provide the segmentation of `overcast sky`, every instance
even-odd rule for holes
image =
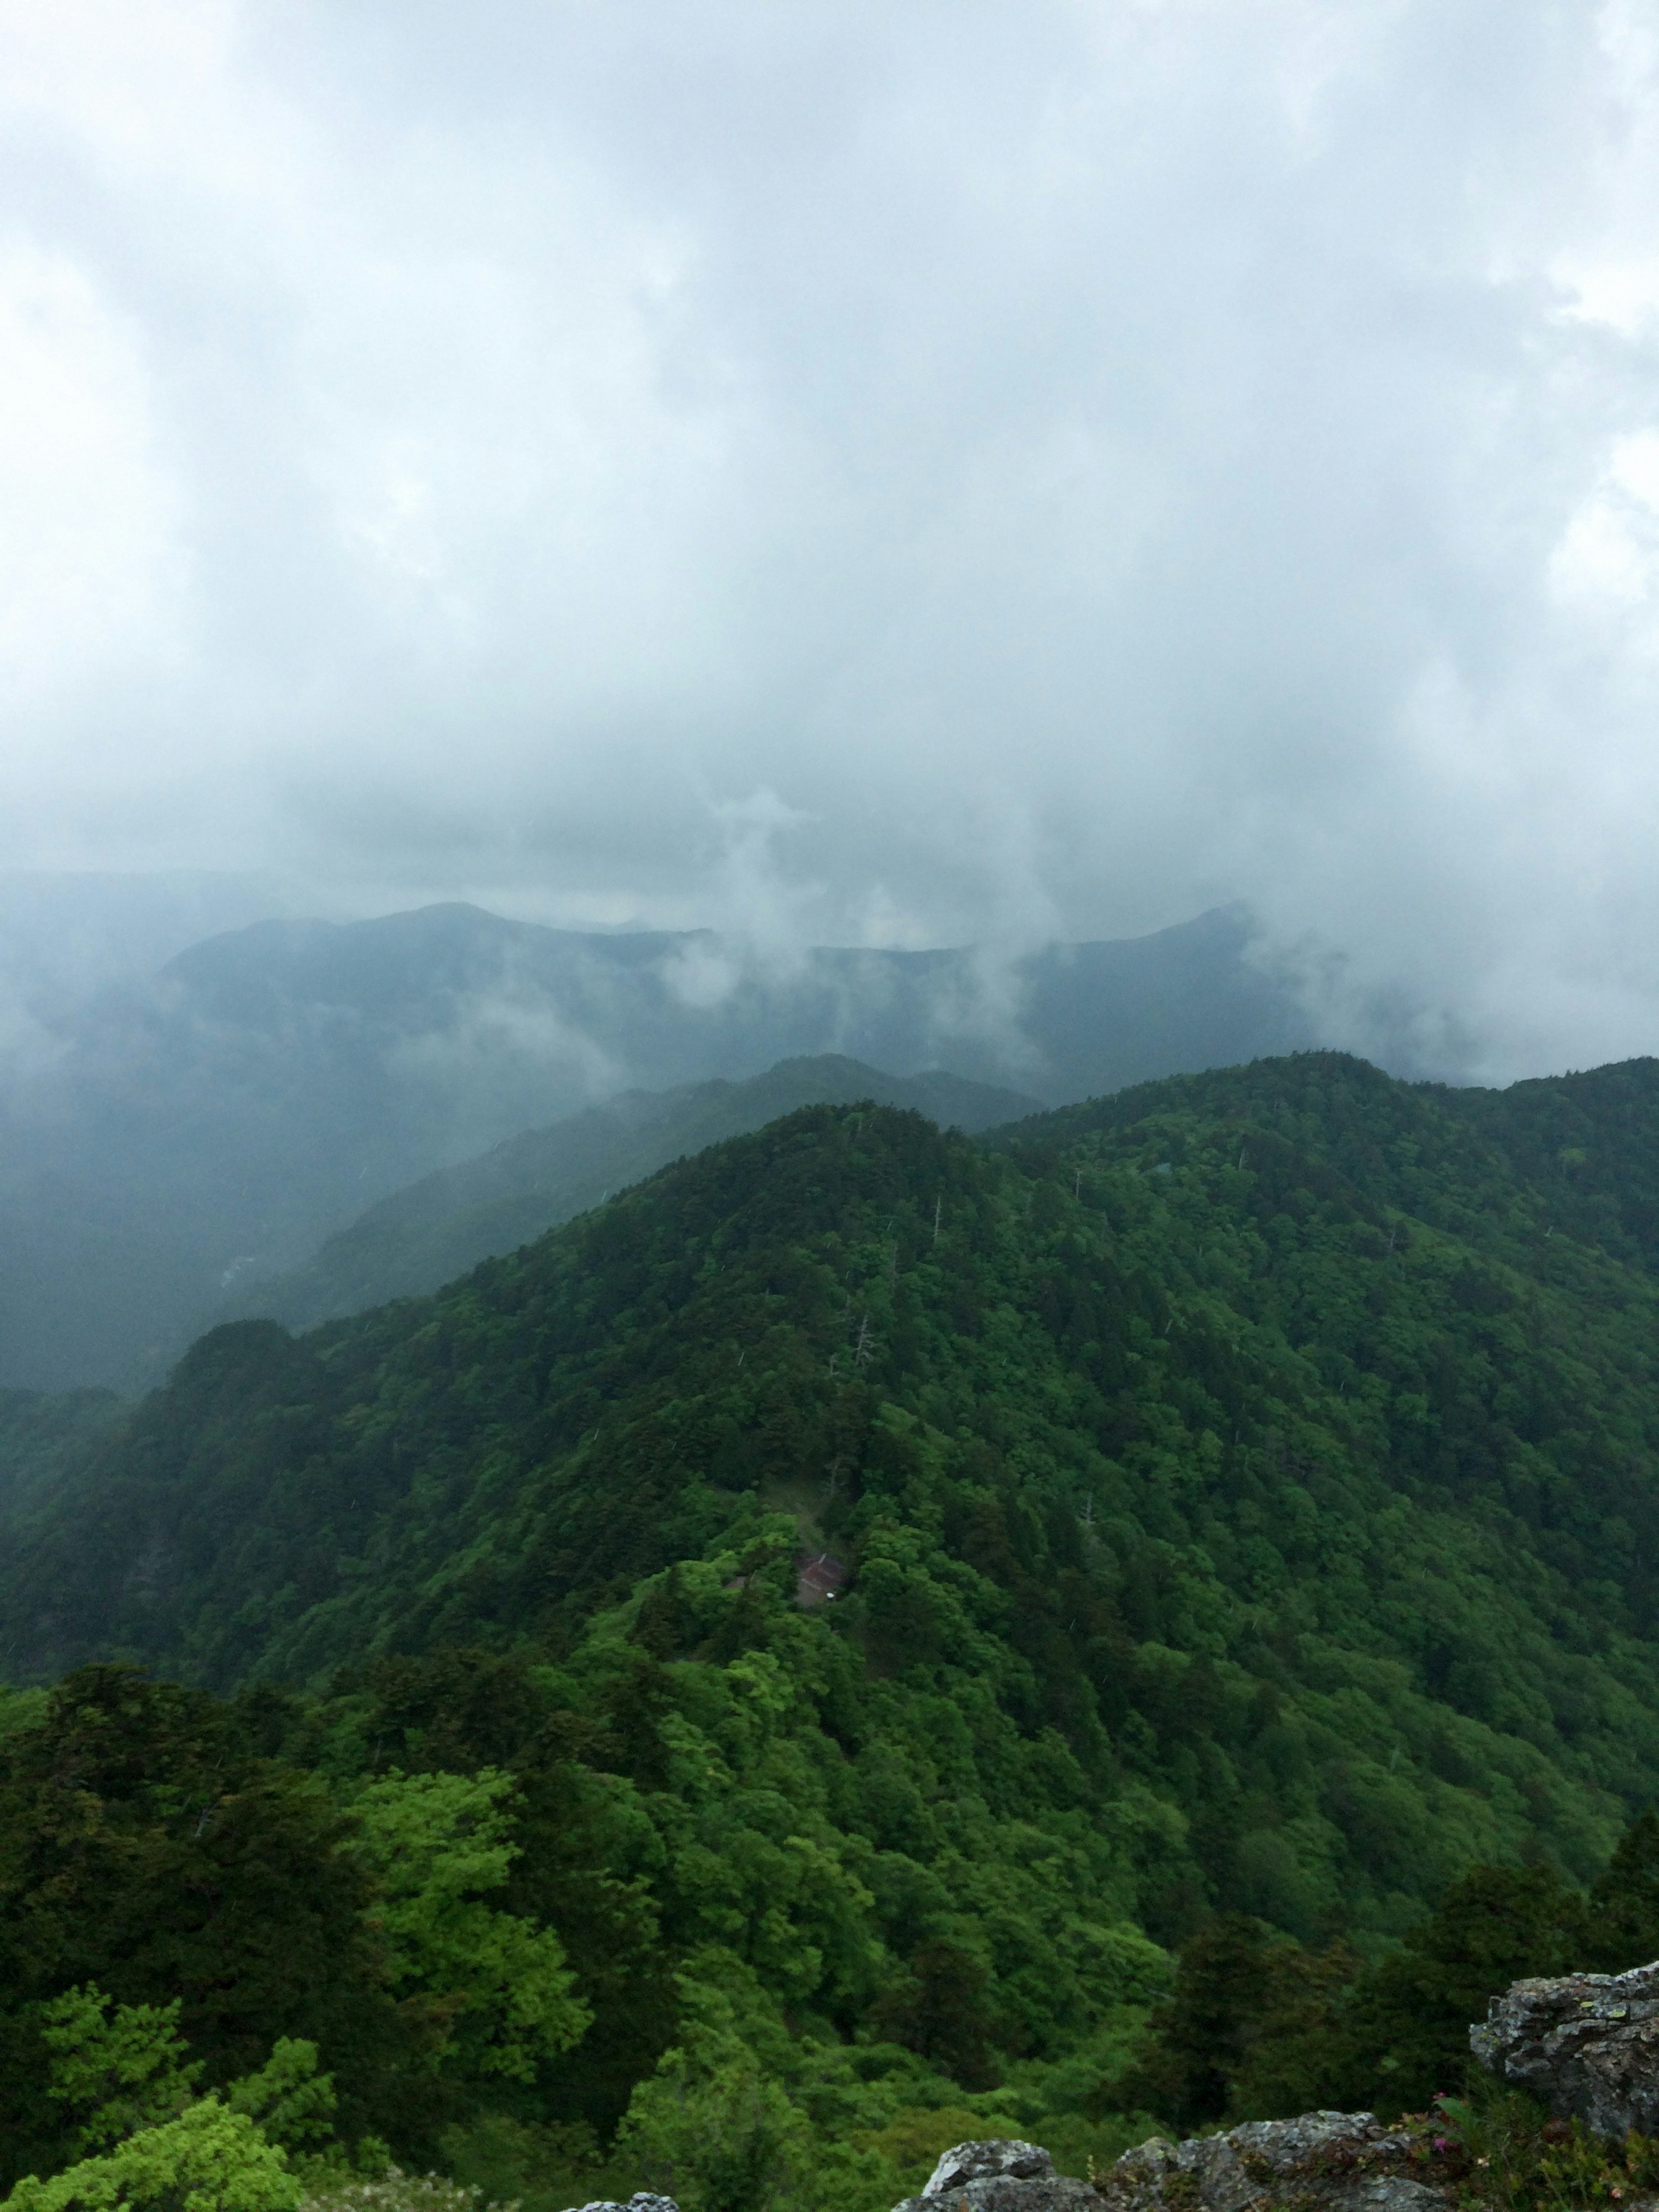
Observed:
[[[1584,1063],[1659,1047],[1659,6],[1507,0],[8,0],[0,24],[0,866],[266,868],[343,912],[454,896],[568,922],[715,923],[770,938],[913,944],[1135,933],[1239,898],[1354,994],[1389,988],[1475,1036],[1486,1073]]]

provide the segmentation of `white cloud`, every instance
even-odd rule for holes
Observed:
[[[0,583],[2,862],[274,866],[358,904],[469,893],[561,920],[716,921],[782,957],[807,937],[919,943],[1144,928],[1243,895],[1287,945],[1316,943],[1357,1036],[1387,993],[1493,1071],[1650,1044],[1659,986],[1632,947],[1655,939],[1653,722],[1659,439],[1651,209],[1659,192],[1659,21],[1650,0],[1565,11],[1540,0],[1187,0],[743,7],[728,0],[319,5],[17,0],[1,9]]]
[[[173,487],[156,453],[142,343],[70,258],[20,241],[0,250],[0,693],[20,751],[51,751],[56,712],[63,695],[80,692],[94,672],[177,653],[177,624],[185,599]]]

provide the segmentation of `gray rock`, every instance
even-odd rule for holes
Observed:
[[[1048,2150],[1018,2139],[998,2139],[960,2143],[944,2153],[920,2196],[902,2201],[894,2212],[1103,2212],[1100,2197],[1088,2183],[1056,2174]]]
[[[1107,2212],[1244,2212],[1292,2203],[1302,2212],[1446,2212],[1447,2195],[1409,2172],[1413,2140],[1406,2132],[1386,2129],[1372,2114],[1316,2112],[1285,2121],[1246,2123],[1224,2133],[1174,2143],[1156,2136],[1121,2157],[1097,2185]]]
[[[648,2192],[638,2192],[624,2206],[613,2200],[594,2200],[581,2208],[575,2208],[575,2212],[679,2212],[679,2209],[672,2197]]]
[[[1049,2172],[1025,2178],[1006,2174],[982,2176],[950,2191],[932,2197],[921,2196],[906,2201],[894,2212],[1103,2212],[1101,2197],[1087,2182]]]
[[[937,2197],[976,2180],[1006,2175],[1023,2180],[1054,2173],[1052,2155],[1044,2148],[1018,2139],[994,2139],[961,2142],[941,2154],[933,2174],[921,2193],[924,2198]]]
[[[1490,2003],[1487,2021],[1470,2029],[1470,2046],[1483,2066],[1540,2099],[1558,2119],[1579,2118],[1596,2136],[1620,2141],[1632,2128],[1645,2135],[1659,2134],[1659,1961],[1617,1975],[1586,1974],[1519,1981]]]

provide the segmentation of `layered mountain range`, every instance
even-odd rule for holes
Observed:
[[[264,1316],[301,1329],[400,1297],[434,1291],[485,1258],[513,1250],[670,1162],[729,1136],[747,1133],[805,1104],[868,1101],[916,1109],[942,1127],[978,1131],[1024,1115],[1036,1101],[937,1071],[897,1079],[840,1054],[791,1059],[747,1081],[688,1085],[661,1092],[629,1091],[544,1129],[524,1132],[476,1158],[440,1170],[380,1201],[325,1242],[308,1262],[286,1274],[234,1285],[225,1301],[225,1315]]]
[[[178,886],[167,901],[100,894],[75,937],[69,892],[1,917],[15,1000],[0,1024],[0,1384],[138,1389],[154,1382],[239,1285],[305,1266],[324,1240],[404,1186],[629,1091],[750,1079],[788,1055],[851,1056],[904,1078],[946,1066],[966,1080],[1050,1103],[1176,1069],[1212,1065],[1311,1042],[1296,994],[1253,962],[1247,921],[1223,913],[1140,940],[1053,947],[1008,963],[980,953],[817,951],[769,963],[706,933],[589,935],[513,922],[467,906],[441,906],[354,924],[270,919],[187,945],[146,975],[132,963],[205,915],[255,895],[235,882]]]

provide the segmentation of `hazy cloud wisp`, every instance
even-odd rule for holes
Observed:
[[[1032,7],[680,4],[287,5],[0,5],[0,866],[268,867],[343,911],[466,895],[546,921],[718,927],[778,963],[806,941],[1027,944],[1145,929],[1243,896],[1324,992],[1328,1030],[1363,1043],[1391,1020],[1470,1072],[1507,1073],[1647,1050],[1658,1035],[1659,320],[1659,8],[1632,0],[1568,11],[1534,0],[1043,0]]]

